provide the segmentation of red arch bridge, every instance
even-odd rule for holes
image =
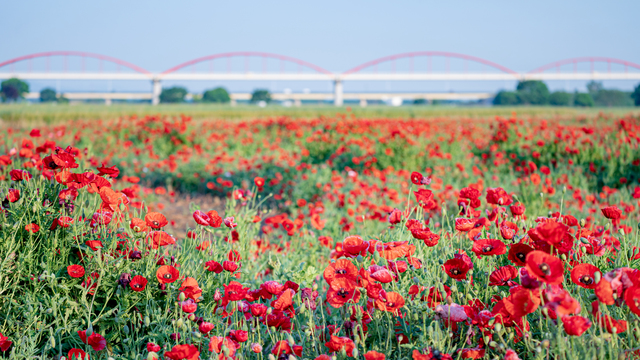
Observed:
[[[0,79],[16,77],[25,80],[143,80],[152,82],[152,93],[133,95],[128,98],[149,99],[154,104],[158,103],[161,90],[161,82],[166,80],[205,81],[329,81],[334,83],[333,94],[289,94],[283,97],[295,99],[332,100],[335,105],[342,105],[345,97],[350,98],[343,90],[343,82],[348,81],[509,81],[532,80],[640,80],[640,65],[625,60],[603,57],[587,57],[567,59],[545,65],[528,72],[517,72],[491,61],[463,54],[435,51],[410,52],[388,56],[367,62],[342,73],[332,72],[302,60],[282,55],[260,52],[234,52],[215,54],[191,60],[161,72],[151,72],[120,59],[98,54],[73,51],[53,51],[27,55],[0,62]],[[361,100],[383,98],[384,94],[359,94]],[[446,98],[456,99],[461,97],[444,94]],[[429,94],[419,94],[423,98],[429,98]],[[478,97],[492,94],[473,94]],[[109,97],[107,93],[97,96]]]

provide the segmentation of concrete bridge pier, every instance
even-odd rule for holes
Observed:
[[[338,79],[334,80],[334,105],[337,106],[342,106],[343,104],[343,85],[342,80],[338,78]]]
[[[160,80],[156,78],[154,78],[152,82],[152,105],[158,105],[160,101],[160,94],[162,89]]]

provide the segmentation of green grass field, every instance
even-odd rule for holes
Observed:
[[[157,106],[145,104],[117,104],[110,106],[99,104],[0,104],[0,120],[4,123],[10,123],[15,126],[17,122],[26,121],[31,125],[41,123],[55,123],[69,120],[90,119],[107,119],[135,115],[139,116],[160,114],[167,116],[187,115],[195,119],[248,119],[285,116],[295,118],[331,117],[346,112],[347,107],[320,106],[286,107],[274,104],[265,108],[249,105],[230,106],[226,105],[192,104],[164,104]],[[630,113],[639,114],[640,108],[607,108],[543,107],[479,107],[429,106],[410,106],[394,107],[373,105],[368,107],[350,106],[351,111],[357,118],[431,118],[435,117],[472,118],[491,118],[497,116],[509,116],[513,113],[526,117],[561,117],[592,116],[601,112],[614,115],[621,115]]]

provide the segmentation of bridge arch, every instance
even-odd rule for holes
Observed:
[[[120,59],[105,55],[87,52],[73,51],[50,51],[48,52],[43,52],[26,55],[14,58],[0,63],[0,68],[12,64],[37,58],[45,58],[57,56],[69,57],[69,56],[73,57],[92,58],[110,62],[130,69],[136,72],[144,74],[152,74],[145,69],[133,64]]]
[[[608,67],[606,71],[611,72],[610,64],[616,64],[625,66],[625,71],[630,67],[640,70],[640,65],[632,62],[614,58],[606,57],[577,57],[557,61],[546,64],[528,72],[529,73],[541,73],[548,70],[553,69],[557,69],[558,72],[562,66],[572,64],[574,65],[574,72],[578,71],[577,70],[577,64],[582,63],[590,63],[592,73],[594,70],[594,63],[607,63]]]
[[[263,52],[241,51],[237,52],[230,52],[214,54],[194,59],[175,66],[162,72],[161,75],[169,74],[175,72],[184,68],[201,62],[223,58],[242,57],[248,58],[253,57],[259,57],[265,59],[275,59],[296,64],[313,70],[320,73],[331,75],[331,72],[321,67],[311,63],[295,58],[283,55]]]
[[[509,74],[517,75],[518,73],[506,67],[491,61],[473,56],[451,52],[433,51],[419,51],[417,52],[410,52],[397,54],[383,57],[364,63],[344,72],[343,75],[346,75],[356,73],[362,70],[378,64],[404,58],[423,57],[434,57],[455,58],[478,63],[488,66]]]

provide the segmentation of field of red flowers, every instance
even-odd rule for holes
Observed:
[[[321,360],[352,359],[629,359],[640,358],[640,211],[640,117],[605,115],[547,119],[497,118],[482,120],[449,119],[360,118],[348,113],[311,119],[264,118],[247,121],[192,120],[188,117],[136,116],[100,121],[78,121],[38,127],[4,126],[0,139],[0,356],[13,359],[316,359]],[[215,208],[201,207],[200,196],[218,199]]]

